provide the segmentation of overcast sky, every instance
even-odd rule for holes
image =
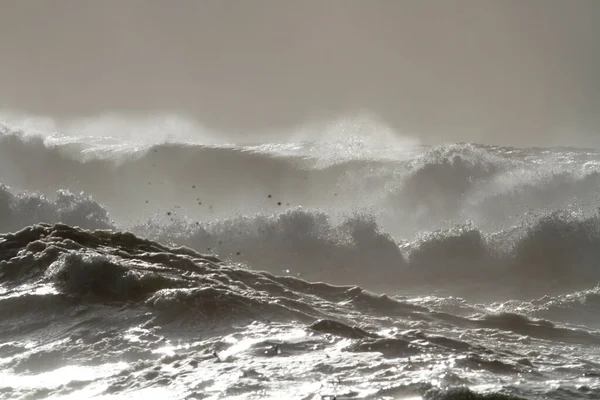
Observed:
[[[281,129],[308,120],[328,118],[366,110],[376,114],[400,132],[417,132],[424,141],[475,141],[522,145],[545,145],[554,144],[600,146],[600,0],[305,0],[301,1],[283,0],[177,0],[0,0],[0,107],[56,117],[90,116],[108,112],[145,114],[159,112],[175,112],[192,117],[207,126],[221,131],[249,133]]]

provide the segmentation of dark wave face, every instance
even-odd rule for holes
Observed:
[[[597,203],[600,180],[600,154],[590,149],[521,149],[460,143],[433,147],[397,142],[387,135],[371,140],[355,135],[287,143],[209,145],[182,141],[134,143],[112,138],[44,136],[3,126],[0,135],[0,398],[104,398],[249,399],[253,398],[320,399],[362,398],[373,399],[600,399],[600,349],[599,298],[600,220]]]

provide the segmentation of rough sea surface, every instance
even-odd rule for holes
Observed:
[[[115,135],[52,134],[0,125],[0,399],[405,399],[600,399],[600,151],[568,148],[520,148],[458,143],[431,147],[397,139],[384,126],[361,120],[333,124],[323,140],[237,145],[211,145],[178,137],[152,142]]]

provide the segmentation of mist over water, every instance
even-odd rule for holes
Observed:
[[[4,65],[0,72],[0,107],[35,115],[48,115],[64,120],[113,112],[122,115],[154,116],[165,112],[183,115],[237,142],[255,138],[278,141],[288,133],[289,128],[313,120],[325,121],[365,110],[376,113],[399,133],[416,132],[425,144],[459,141],[519,146],[563,146],[598,147],[600,96],[598,37],[600,33],[600,7],[596,0],[530,0],[526,1],[462,0],[441,3],[436,0],[414,0],[366,2],[358,0],[333,0],[324,5],[309,1],[285,4],[275,0],[256,0],[251,4],[235,4],[229,1],[180,1],[177,8],[156,0],[86,2],[66,0],[46,4],[25,0],[7,5],[0,17],[0,48]]]

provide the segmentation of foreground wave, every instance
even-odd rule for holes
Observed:
[[[15,233],[0,235],[0,368],[0,396],[7,398],[68,398],[157,396],[163,398],[252,398],[327,399],[336,398],[510,399],[527,398],[595,398],[599,397],[600,333],[569,324],[533,317],[545,307],[570,306],[566,298],[549,298],[531,302],[507,304],[470,304],[455,298],[392,297],[374,294],[355,286],[335,286],[250,270],[183,247],[170,247],[117,230],[86,230],[65,225],[34,224]]]

